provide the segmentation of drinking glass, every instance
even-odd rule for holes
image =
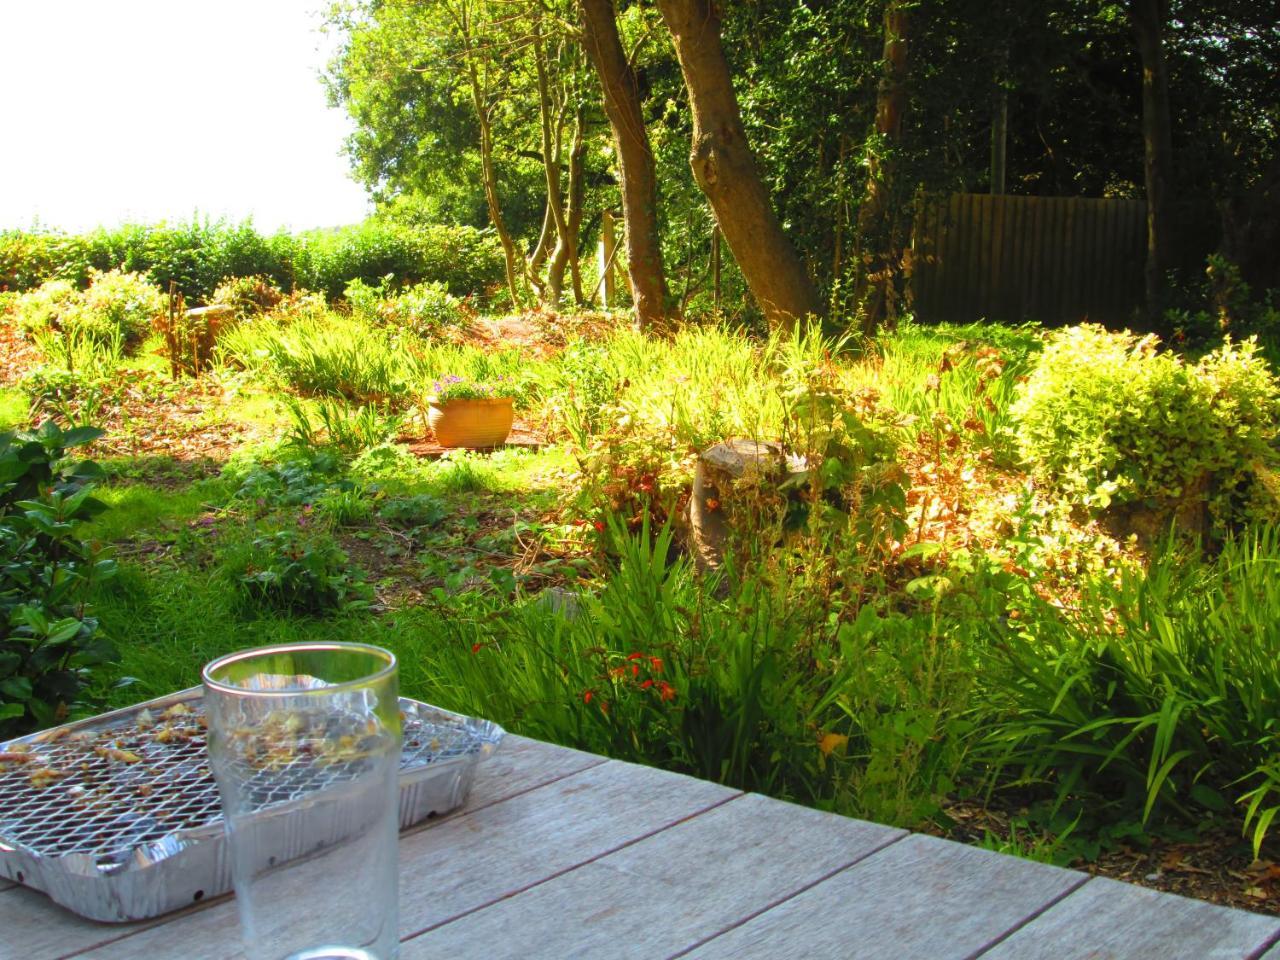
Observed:
[[[254,960],[391,960],[398,955],[397,910],[398,769],[402,742],[396,657],[377,646],[351,643],[303,643],[246,650],[214,660],[203,671],[210,762],[222,801],[233,879],[247,955]]]

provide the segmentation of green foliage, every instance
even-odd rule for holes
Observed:
[[[352,281],[345,289],[344,296],[351,308],[353,315],[367,322],[386,325],[394,329],[406,331],[424,339],[436,338],[465,324],[468,314],[462,301],[450,293],[446,284],[439,281],[411,285],[394,294],[388,292],[387,287],[391,280],[389,275],[380,286],[371,286],[360,280]]]
[[[374,404],[357,405],[338,399],[322,398],[310,403],[295,397],[286,397],[284,403],[292,425],[290,440],[299,446],[317,448],[323,445],[331,445],[344,456],[352,456],[395,439],[403,418],[390,410]]]
[[[1146,820],[1157,815],[1209,816],[1242,809],[1257,852],[1280,808],[1280,736],[1275,727],[1274,703],[1280,694],[1280,587],[1274,574],[1280,559],[1280,527],[1263,527],[1229,540],[1213,563],[1203,566],[1172,549],[1155,558],[1147,571],[1128,570],[1117,582],[1104,578],[1088,585],[1077,613],[1066,619],[1030,594],[1016,601],[1026,612],[984,654],[983,676],[994,702],[985,737],[987,758],[1017,772],[1019,782],[1048,781],[1062,804],[1075,795],[1103,798],[1113,807]]]
[[[354,227],[305,235],[297,266],[298,284],[324,293],[331,301],[337,300],[352,281],[358,280],[376,286],[389,274],[400,284],[441,283],[455,296],[484,293],[485,287],[502,279],[503,262],[500,249],[491,233],[460,226],[411,227],[374,218]]]
[[[238,581],[242,595],[252,604],[268,609],[300,615],[321,615],[335,611],[355,609],[367,605],[372,593],[352,569],[347,556],[330,537],[322,535],[308,535],[292,530],[282,530],[253,539],[250,549],[228,560],[227,569]]]
[[[1270,444],[1277,437],[1280,388],[1253,341],[1227,344],[1191,365],[1172,353],[1160,352],[1155,338],[1108,332],[1087,324],[1051,333],[1045,348],[1013,406],[1019,449],[1039,479],[1082,505],[1102,509],[1113,503],[1148,501],[1169,505],[1191,498],[1212,498],[1218,521],[1236,521],[1230,497],[1274,459]]]
[[[432,383],[430,401],[438,404],[442,404],[457,400],[473,400],[511,397],[511,390],[502,376],[491,382],[478,382],[454,375],[447,375]]]
[[[214,290],[209,300],[210,305],[217,305],[232,308],[236,321],[241,322],[272,312],[284,298],[284,294],[267,276],[233,277],[224,279]]]
[[[417,494],[412,496],[391,498],[385,501],[377,511],[378,518],[392,526],[411,529],[437,526],[448,514],[448,508],[440,498],[429,494]]]
[[[115,651],[85,607],[86,596],[95,584],[113,576],[116,568],[108,552],[83,541],[83,524],[105,507],[91,495],[102,473],[95,463],[69,458],[67,451],[101,437],[101,431],[86,426],[65,432],[49,421],[33,432],[0,433],[0,738],[59,721],[77,704],[94,668],[112,660]]]
[[[598,594],[528,601],[501,617],[454,621],[455,640],[442,647],[432,664],[446,688],[446,700],[502,717],[521,733],[620,757],[680,770],[735,786],[898,822],[917,824],[934,813],[962,757],[969,727],[960,719],[971,683],[960,669],[956,645],[931,632],[928,619],[868,614],[837,628],[812,601],[811,582],[744,577],[727,596],[717,597],[716,585],[696,577],[688,559],[671,560],[671,531],[628,533],[616,522],[611,527],[619,562]]]
[[[161,292],[139,274],[112,271],[104,273],[90,270],[90,288],[81,292],[66,280],[51,280],[17,299],[16,312],[19,326],[33,334],[55,332],[70,342],[90,342],[98,345],[117,343],[127,352],[137,347],[150,331],[153,321],[164,313],[165,301]]]
[[[23,291],[55,278],[83,287],[95,270],[145,274],[150,281],[165,290],[172,279],[189,302],[205,302],[215,298],[219,285],[231,278],[256,277],[282,290],[307,287],[336,300],[350,281],[360,279],[373,284],[391,272],[400,284],[440,282],[455,295],[481,294],[502,276],[502,255],[490,233],[468,227],[396,223],[374,219],[358,225],[297,235],[257,233],[251,223],[199,222],[148,225],[130,224],[81,235],[13,231],[0,233],[0,286]]]
[[[19,328],[29,333],[60,328],[62,319],[79,301],[79,291],[69,280],[47,280],[36,288],[21,294],[13,304],[12,308]]]
[[[112,392],[107,378],[92,365],[72,364],[73,369],[42,365],[29,370],[20,381],[20,387],[32,411],[49,414],[66,423],[77,423],[97,420],[110,398]]]
[[[352,401],[386,403],[402,399],[406,391],[405,358],[399,341],[387,332],[367,325],[354,318],[331,313],[299,319],[287,324],[271,319],[230,330],[219,345],[223,358],[245,368],[262,370],[283,384],[306,396],[343,398]]]

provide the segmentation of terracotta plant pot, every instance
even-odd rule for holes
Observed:
[[[464,447],[474,449],[496,447],[505,442],[511,430],[513,419],[513,399],[507,398],[459,399],[442,402],[428,401],[428,422],[437,442],[443,447]]]

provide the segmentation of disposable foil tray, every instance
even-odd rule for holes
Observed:
[[[0,875],[43,892],[77,914],[97,921],[120,922],[150,918],[231,890],[231,877],[218,793],[207,760],[201,688],[192,688],[158,699],[0,744]],[[400,769],[400,829],[462,805],[468,795],[478,761],[494,752],[504,733],[499,726],[402,697],[403,745]],[[262,855],[269,863],[285,863],[325,845],[336,825],[321,821],[302,803]],[[147,720],[182,733],[163,742],[139,733],[138,722],[146,709]]]

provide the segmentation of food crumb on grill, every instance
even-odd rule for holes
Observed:
[[[32,787],[36,789],[43,789],[69,775],[67,771],[59,770],[49,767],[41,767],[31,771],[29,778]]]

